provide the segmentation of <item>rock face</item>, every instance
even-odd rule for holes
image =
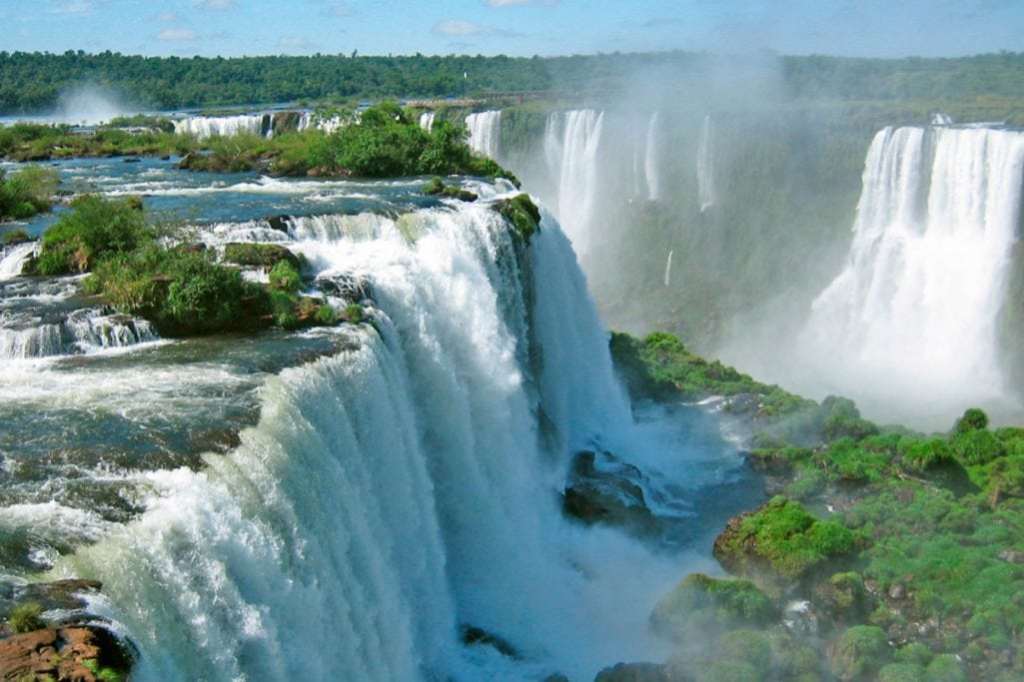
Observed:
[[[575,455],[564,495],[563,509],[567,515],[588,524],[601,523],[623,527],[640,534],[650,534],[656,530],[656,519],[647,506],[641,485],[643,477],[638,468],[620,461],[612,454],[604,452],[581,451]]]
[[[91,626],[50,628],[16,635],[0,640],[0,679],[5,681],[38,680],[50,679],[56,682],[94,682],[100,679],[98,671],[110,671],[120,677],[130,666],[130,660],[115,637],[107,630]]]
[[[686,682],[687,678],[683,678],[676,676],[670,676],[666,666],[652,663],[621,663],[605,669],[598,673],[594,682]]]

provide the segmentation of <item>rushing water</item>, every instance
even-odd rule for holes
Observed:
[[[600,148],[604,113],[588,109],[549,114],[545,129],[544,148],[547,162],[557,185],[557,202],[556,213],[578,252],[584,259],[587,255],[590,240],[596,237],[592,232],[592,219],[598,192],[598,155]]]
[[[871,391],[903,392],[894,403],[916,403],[945,417],[973,403],[991,404],[1005,397],[1006,390],[998,338],[998,322],[1005,305],[1013,249],[1018,237],[1024,169],[1024,133],[1002,130],[908,127],[883,129],[874,138],[865,162],[864,182],[847,266],[814,302],[812,316],[805,333],[804,348],[813,359],[825,351],[831,359],[818,367],[824,378],[850,393],[872,399]]]
[[[606,664],[664,656],[664,643],[650,638],[645,622],[655,601],[691,567],[706,568],[689,554],[713,504],[698,504],[702,491],[746,489],[737,477],[741,460],[707,416],[684,406],[669,415],[648,409],[637,424],[612,370],[604,334],[569,242],[550,215],[528,249],[518,246],[502,218],[487,204],[512,188],[465,180],[482,201],[471,205],[423,197],[420,179],[359,183],[186,173],[159,161],[73,160],[58,164],[65,187],[117,196],[139,192],[154,215],[187,223],[192,237],[215,249],[234,241],[277,242],[303,254],[310,264],[311,288],[339,306],[363,298],[368,322],[312,332],[170,341],[157,339],[142,321],[115,316],[80,291],[80,278],[0,281],[0,331],[56,329],[60,338],[42,351],[0,353],[0,420],[10,428],[0,438],[4,490],[0,497],[0,558],[5,572],[27,575],[52,567],[51,574],[99,578],[106,587],[91,609],[106,615],[140,649],[139,680],[323,679],[410,680],[537,679],[556,671],[584,681]],[[559,494],[573,453],[584,448],[606,449],[641,468],[650,506],[680,529],[655,551],[613,530],[580,527],[562,519]],[[481,627],[515,646],[517,659],[459,641],[459,626]],[[14,274],[31,246],[6,253],[0,266]],[[49,223],[42,219],[27,226],[37,235]]]
[[[501,111],[487,111],[468,115],[464,121],[469,131],[469,144],[473,151],[493,159],[497,159],[500,149]]]

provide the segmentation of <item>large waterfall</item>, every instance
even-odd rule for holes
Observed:
[[[588,680],[602,664],[662,656],[646,638],[646,617],[654,597],[665,586],[648,573],[660,562],[611,531],[582,531],[561,521],[557,495],[571,451],[583,447],[620,447],[627,435],[630,409],[613,375],[605,337],[568,241],[549,218],[524,252],[501,217],[483,204],[387,217],[292,222],[290,233],[319,276],[364,278],[372,288],[371,322],[349,330],[349,350],[284,372],[264,386],[259,424],[241,433],[241,445],[229,455],[208,455],[202,472],[183,469],[145,474],[145,514],[70,560],[66,570],[103,580],[105,597],[94,605],[127,632],[142,651],[136,674],[140,680],[410,680],[540,679],[555,671]],[[522,660],[510,660],[488,647],[462,647],[457,635],[461,623],[486,629],[514,644]]]
[[[644,171],[647,187],[648,199],[654,201],[660,198],[660,186],[659,167],[660,157],[659,134],[660,115],[657,111],[651,115],[648,125],[645,138]]]
[[[1012,248],[1018,236],[1024,164],[1024,133],[1003,130],[904,127],[884,129],[875,136],[867,156],[849,260],[843,272],[816,298],[804,341],[828,355],[821,370],[841,387],[875,385],[901,395],[905,403],[934,404],[939,412],[944,401],[957,400],[954,411],[971,403],[997,399],[1003,392],[997,324],[1006,296]]]
[[[474,151],[490,158],[497,158],[499,154],[501,111],[487,111],[467,116],[465,122],[470,134],[469,145]]]
[[[604,113],[586,109],[551,114],[546,122],[544,148],[549,169],[557,184],[557,198],[556,213],[579,254],[584,258],[588,252],[589,228],[597,197],[598,186],[598,153],[600,148]]]

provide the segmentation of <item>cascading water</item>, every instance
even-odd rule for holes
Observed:
[[[288,231],[320,276],[343,275],[372,281],[371,324],[342,328],[349,350],[285,372],[265,385],[260,423],[241,434],[241,445],[228,456],[206,456],[206,469],[146,473],[147,510],[140,518],[66,561],[64,570],[103,580],[105,596],[93,607],[112,618],[142,650],[136,673],[140,680],[319,679],[400,680],[463,679],[539,679],[556,670],[582,680],[616,660],[653,659],[666,653],[645,635],[648,608],[679,571],[675,562],[661,562],[615,532],[577,529],[562,522],[557,504],[568,456],[578,448],[623,446],[630,419],[628,404],[613,375],[605,338],[568,241],[549,219],[524,252],[501,217],[483,204],[387,217],[292,219]],[[522,660],[510,660],[488,647],[462,647],[456,629],[466,622],[513,642]]]
[[[430,111],[424,111],[419,118],[419,126],[424,130],[431,133],[436,116],[436,112]]]
[[[702,213],[714,206],[717,200],[715,183],[714,156],[714,133],[712,120],[709,114],[704,118],[697,155],[696,168],[700,209]]]
[[[468,115],[465,122],[470,133],[469,144],[473,151],[493,159],[498,158],[500,147],[500,131],[501,111],[487,111]]]
[[[1012,249],[1017,237],[1024,167],[1024,134],[1005,130],[941,128],[885,128],[875,136],[867,156],[848,266],[814,301],[811,319],[804,334],[804,346],[823,359],[820,372],[856,397],[872,385],[892,393],[888,398],[897,404],[922,406],[945,419],[970,404],[997,401],[1004,395],[997,324],[1005,302]]]
[[[32,255],[36,250],[38,245],[34,242],[29,242],[0,250],[0,281],[11,279],[20,275],[25,263]]]
[[[544,143],[545,154],[551,174],[557,181],[558,190],[555,212],[581,257],[586,258],[588,251],[588,229],[595,206],[598,181],[598,168],[597,157],[600,148],[604,113],[587,109],[550,114],[546,123]]]
[[[270,135],[269,116],[262,114],[218,117],[196,116],[174,121],[175,134],[181,134],[192,135],[200,139],[218,136],[230,136],[245,133],[260,135]]]

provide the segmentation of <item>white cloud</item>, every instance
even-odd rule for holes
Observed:
[[[443,20],[434,25],[433,30],[436,33],[449,36],[464,36],[477,35],[488,32],[487,28],[469,21],[461,20]]]
[[[485,0],[485,4],[490,7],[498,7],[521,6],[533,5],[552,6],[558,4],[559,0]]]
[[[196,32],[190,29],[184,28],[172,28],[174,27],[161,30],[158,35],[158,40],[169,42],[185,42],[195,40],[197,36]]]
[[[236,4],[236,0],[193,0],[193,5],[199,8],[217,10],[224,10],[233,8]]]
[[[174,22],[178,20],[178,16],[173,12],[163,12],[158,15],[158,19],[162,22]]]
[[[57,14],[90,14],[94,9],[94,3],[90,0],[64,0],[56,3],[50,11]]]

